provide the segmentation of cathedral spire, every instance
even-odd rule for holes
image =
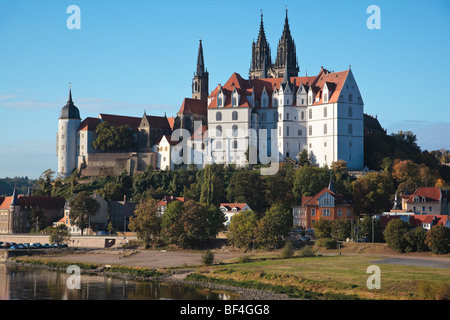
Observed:
[[[270,69],[272,64],[271,57],[270,48],[266,37],[264,28],[263,15],[261,10],[261,17],[259,31],[257,41],[252,43],[252,57],[250,69],[250,79],[263,78],[267,77],[268,70]],[[265,71],[262,70],[265,66]],[[262,74],[265,73],[266,75]]]
[[[14,187],[12,198],[10,205],[10,206],[14,206],[18,205],[18,200],[16,192],[16,184]]]
[[[296,47],[293,39],[291,33],[289,24],[288,13],[287,6],[284,26],[281,38],[280,38],[277,49],[277,55],[275,65],[275,67],[277,74],[282,74],[285,64],[287,64],[290,72],[290,76],[297,76],[299,69],[297,64],[296,51]]]
[[[198,53],[196,74],[197,76],[201,76],[204,74],[205,70],[204,59],[202,43],[202,41],[200,38],[199,43]]]

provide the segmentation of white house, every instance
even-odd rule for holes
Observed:
[[[243,211],[250,210],[251,210],[247,203],[221,203],[220,206],[220,210],[225,216],[225,220],[224,224],[227,228],[230,223],[234,215]]]

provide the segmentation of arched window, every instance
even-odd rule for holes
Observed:
[[[326,92],[324,95],[324,100],[323,98],[324,102],[328,102],[328,95]]]
[[[233,149],[237,149],[238,147],[238,141],[237,140],[233,140]]]
[[[309,135],[312,135],[312,127],[310,124],[309,129]]]
[[[279,126],[279,135],[281,138],[281,126]]]
[[[233,111],[232,116],[232,120],[238,120],[238,112],[237,111]]]
[[[323,115],[325,119],[327,116],[327,107],[324,107]]]
[[[237,125],[233,125],[232,128],[232,136],[235,137],[238,135],[238,127]]]
[[[232,107],[236,107],[237,105],[237,101],[236,97],[233,97],[232,100]]]
[[[221,137],[222,135],[222,128],[219,124],[217,127],[216,125],[216,135],[217,137]]]
[[[222,119],[222,113],[220,112],[216,112],[216,121],[221,121]]]

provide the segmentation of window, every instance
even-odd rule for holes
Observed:
[[[352,102],[353,98],[352,94],[349,94],[348,98],[349,102]]]
[[[347,209],[347,217],[351,217],[351,209]]]
[[[298,133],[298,136],[302,136],[302,131],[300,128],[297,133]]]
[[[310,104],[311,106],[312,102],[312,96],[309,96],[308,99],[308,104]]]
[[[278,119],[278,112],[275,111],[273,114],[273,121],[277,121]]]
[[[216,149],[219,149],[217,150],[222,149],[222,145],[221,141],[216,141]]]
[[[196,146],[194,142],[192,145],[192,149],[195,150]]]
[[[324,124],[323,128],[324,134],[327,134],[327,124]]]
[[[328,95],[326,92],[324,95],[324,100],[323,98],[324,102],[328,102]]]
[[[309,119],[312,119],[312,111],[310,108],[309,113]]]
[[[301,120],[304,120],[304,113],[302,110],[301,115]]]
[[[287,126],[286,129],[286,136],[289,136],[289,126]]]
[[[429,209],[430,213],[432,211],[432,207],[430,205]]]
[[[265,121],[265,113],[261,113],[261,117],[260,115],[261,119],[261,122]]]
[[[330,209],[323,209],[323,216],[325,217],[329,217],[330,215]]]
[[[315,209],[311,209],[311,216],[315,216],[316,214],[316,210]]]
[[[238,106],[237,105],[237,101],[236,97],[233,97],[232,100],[232,107]]]
[[[281,138],[281,126],[279,126],[279,135]]]
[[[221,121],[222,119],[222,113],[221,112],[217,112],[216,115],[216,121]]]
[[[267,102],[266,98],[263,98],[262,101],[262,107],[265,107],[263,108],[267,107]]]
[[[237,111],[233,111],[232,116],[232,120],[238,120],[238,112]]]
[[[309,129],[309,135],[312,135],[312,127],[310,124]]]
[[[327,109],[328,108],[324,107],[323,116],[325,119],[327,116]]]
[[[348,134],[353,134],[353,127],[351,123],[349,124],[348,125]]]
[[[275,98],[273,101],[274,103],[274,107],[278,107],[278,99]]]
[[[287,113],[286,116],[286,120],[289,120],[289,113]]]
[[[220,96],[217,100],[217,107],[222,107],[222,99]]]
[[[348,117],[351,118],[353,117],[353,110],[351,106],[349,106],[348,111]]]
[[[235,140],[233,142],[233,149],[237,149],[238,147],[238,142],[239,141]]]
[[[235,137],[238,135],[238,127],[237,125],[233,125],[232,128],[232,136]]]
[[[289,105],[289,99],[290,98],[286,99],[286,105]]]
[[[337,216],[342,217],[342,209],[338,209],[337,212]]]
[[[216,135],[217,137],[221,137],[222,135],[222,128],[219,124],[217,127],[216,125]]]

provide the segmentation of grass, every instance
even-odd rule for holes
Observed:
[[[253,260],[245,263],[237,263],[213,267],[207,270],[200,271],[190,277],[198,277],[197,280],[208,281],[253,288],[264,288],[278,292],[283,292],[295,297],[311,299],[374,299],[395,300],[428,299],[417,289],[425,283],[433,285],[442,284],[450,287],[450,270],[441,268],[434,268],[410,266],[379,264],[381,272],[381,289],[368,290],[366,283],[371,274],[365,272],[370,265],[377,265],[377,256],[323,256],[302,258]]]

